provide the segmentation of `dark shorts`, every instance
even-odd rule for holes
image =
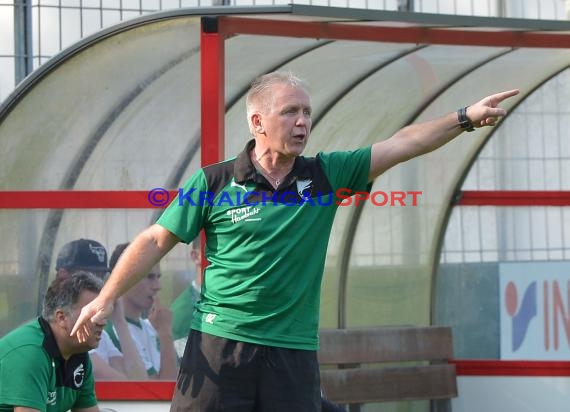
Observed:
[[[175,412],[207,412],[212,411],[253,412],[317,412],[321,410],[320,384],[319,367],[315,351],[289,349],[246,343],[218,337],[192,330],[185,349],[170,411]]]

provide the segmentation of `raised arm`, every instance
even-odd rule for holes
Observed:
[[[115,303],[115,309],[113,313],[112,319],[121,348],[123,364],[122,367],[123,367],[126,379],[143,381],[148,379],[148,375],[143,361],[141,358],[135,343],[130,332],[124,313],[122,301],[120,297]]]
[[[391,137],[372,146],[372,154],[369,179],[372,180],[397,164],[434,150],[449,142],[464,131],[460,126],[457,112],[453,112],[431,121],[410,125],[401,129]],[[475,128],[495,125],[499,118],[506,115],[506,110],[497,106],[503,101],[519,93],[517,89],[506,91],[488,96],[468,107],[466,113],[467,118]]]
[[[109,278],[97,298],[83,308],[70,335],[77,335],[78,341],[83,342],[91,334],[92,324],[109,318],[112,314],[115,300],[131,287],[148,274],[151,269],[179,240],[176,236],[161,226],[154,224],[137,236],[121,256]]]
[[[151,323],[157,332],[160,346],[160,369],[157,375],[151,378],[162,380],[176,380],[178,373],[178,361],[177,354],[175,350],[172,332],[172,313],[169,308],[162,304],[157,296],[155,302],[149,314],[148,318]]]

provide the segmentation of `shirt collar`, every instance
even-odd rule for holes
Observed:
[[[125,316],[127,323],[131,324],[141,329],[142,329],[142,318],[135,319],[131,318]]]
[[[65,362],[64,361],[49,322],[40,316],[38,319],[39,324],[44,334],[43,346],[48,354],[54,359],[61,359],[61,362]],[[85,359],[88,355],[87,351],[86,353],[78,353],[71,355],[69,359],[66,361],[66,365],[71,366],[78,364],[85,361]]]
[[[43,346],[48,353],[52,358],[62,358],[62,356],[50,326],[46,320],[39,316],[38,321],[40,326],[44,334]]]
[[[39,316],[38,322],[44,334],[43,346],[50,357],[52,361],[52,365],[54,369],[55,381],[56,386],[63,386],[72,388],[76,390],[80,388],[83,383],[85,376],[87,376],[87,365],[89,365],[89,356],[88,352],[78,353],[71,355],[66,361],[62,356],[49,322]]]
[[[234,166],[234,180],[238,183],[244,183],[247,181],[261,182],[265,180],[260,173],[258,173],[251,160],[250,153],[255,148],[255,139],[251,139],[247,143],[243,151],[238,154]],[[294,165],[288,179],[289,183],[300,178],[310,178],[311,176],[306,158],[302,156],[298,156],[295,160]]]

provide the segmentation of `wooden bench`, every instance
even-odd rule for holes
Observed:
[[[330,400],[340,404],[351,404],[350,411],[359,411],[360,404],[393,401],[416,400],[432,400],[432,411],[451,411],[450,399],[457,396],[455,365],[446,362],[453,357],[452,336],[450,328],[437,326],[421,327],[404,326],[349,329],[321,329],[320,340],[319,362],[321,366],[321,382],[324,394]]]

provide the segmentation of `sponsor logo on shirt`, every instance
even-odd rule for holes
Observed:
[[[259,217],[254,217],[259,213],[261,209],[257,207],[251,207],[247,206],[249,207],[244,207],[232,209],[227,211],[226,214],[230,217],[230,221],[234,224],[243,221],[259,221],[262,219]]]
[[[73,375],[73,382],[76,388],[80,388],[82,386],[84,378],[85,370],[84,366],[85,365],[81,364],[74,370]]]
[[[247,193],[248,191],[244,184],[239,184],[234,181],[233,177],[230,186],[233,187],[237,187],[243,189],[243,191]]]
[[[49,391],[47,395],[47,405],[56,405],[57,396],[55,391]]]
[[[205,322],[213,325],[215,319],[217,315],[212,313],[208,313],[205,318]]]
[[[302,199],[306,199],[311,197],[312,181],[311,179],[301,180],[300,179],[296,181],[297,190],[298,194]]]

